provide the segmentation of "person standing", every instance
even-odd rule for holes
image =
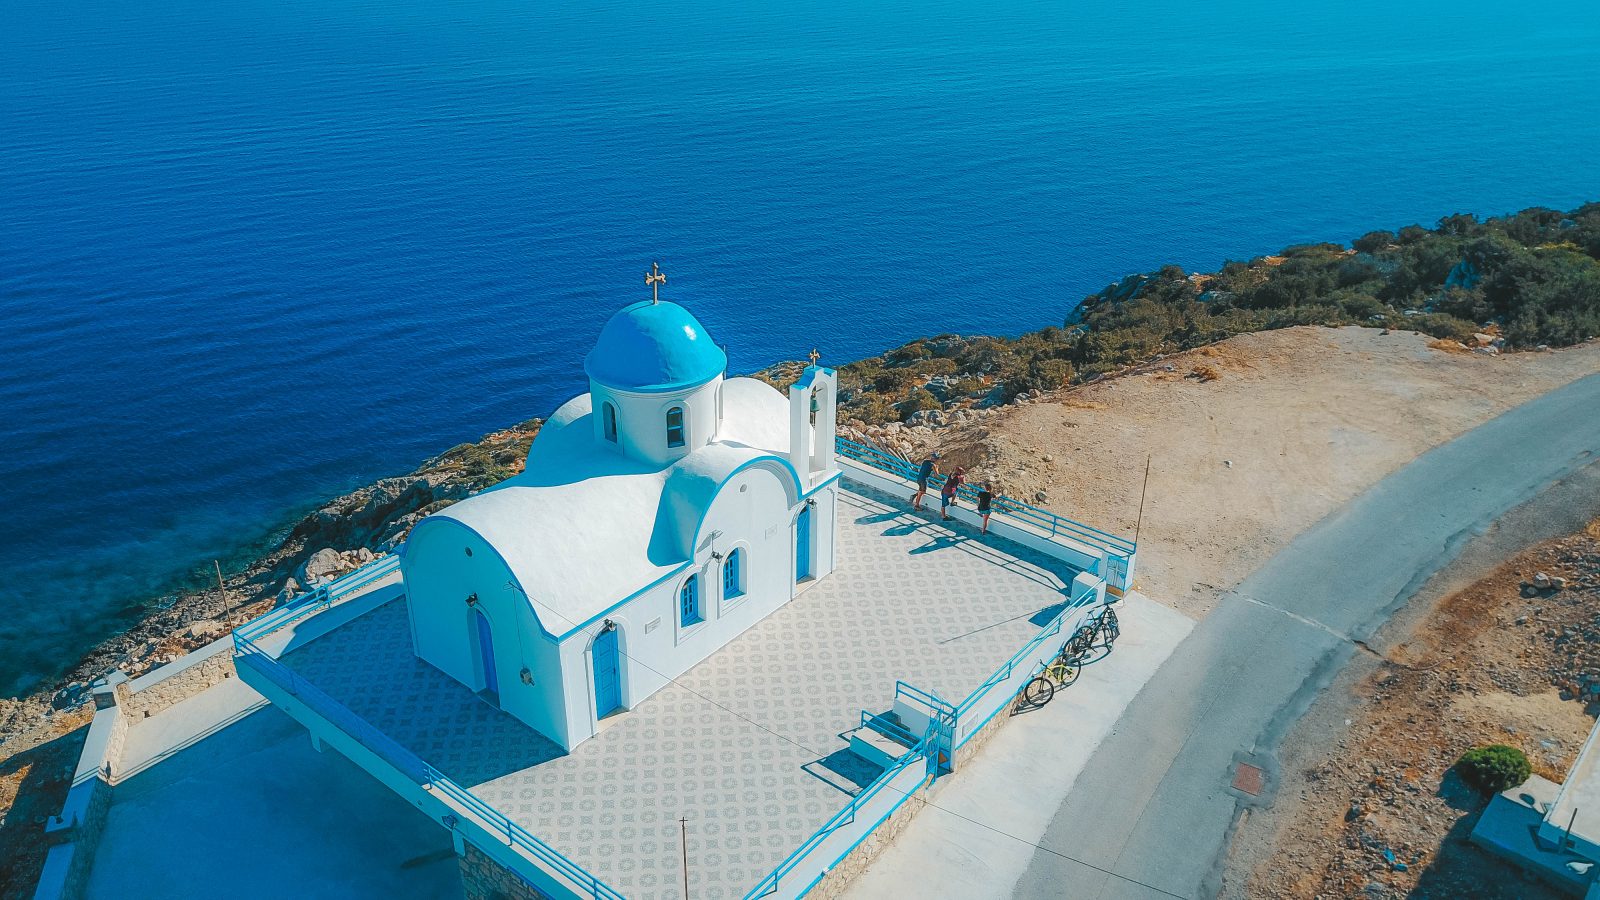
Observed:
[[[953,473],[946,480],[941,491],[941,512],[943,520],[949,520],[951,517],[948,511],[949,507],[955,502],[958,489],[965,481],[965,468],[957,467]]]
[[[918,510],[922,509],[922,501],[928,489],[929,481],[933,475],[939,474],[937,463],[940,457],[939,453],[933,452],[921,462],[918,474],[918,490],[911,499],[912,507]]]
[[[993,498],[991,482],[984,481],[977,496],[977,511],[982,518],[981,533],[986,535],[990,518]]]

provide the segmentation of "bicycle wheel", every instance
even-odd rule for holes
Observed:
[[[1068,655],[1076,657],[1085,655],[1092,651],[1095,643],[1095,629],[1086,625],[1081,627],[1075,632],[1068,645]]]
[[[1055,685],[1050,679],[1041,675],[1034,678],[1024,687],[1022,694],[1024,701],[1030,706],[1041,706],[1049,702],[1055,692]]]

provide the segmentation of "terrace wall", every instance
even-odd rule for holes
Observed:
[[[554,896],[543,891],[530,884],[470,843],[464,844],[464,852],[458,859],[465,900],[558,900]]]

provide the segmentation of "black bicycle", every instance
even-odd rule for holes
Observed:
[[[1107,606],[1091,620],[1095,635],[1100,643],[1109,648],[1120,635],[1120,624],[1114,608]]]

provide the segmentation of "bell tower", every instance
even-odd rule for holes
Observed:
[[[835,370],[818,365],[820,355],[814,348],[809,355],[811,363],[803,372],[800,378],[789,390],[790,412],[790,460],[807,487],[836,470],[835,449],[836,425],[837,379]]]

